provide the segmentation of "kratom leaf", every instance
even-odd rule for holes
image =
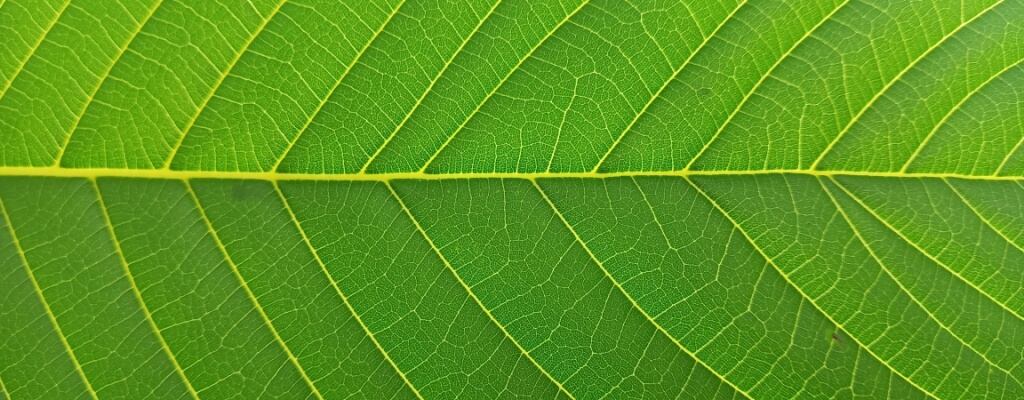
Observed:
[[[366,0],[0,0],[0,344],[0,399],[443,398],[1024,398],[1024,1],[720,0]]]

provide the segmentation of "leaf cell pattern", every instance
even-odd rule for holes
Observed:
[[[914,1],[620,0],[250,0],[0,0],[0,280],[0,399],[443,398],[1024,398],[1024,2],[1017,0]]]

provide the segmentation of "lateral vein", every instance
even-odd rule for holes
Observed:
[[[108,235],[114,246],[120,263],[134,295],[143,312],[143,313],[152,332],[161,346],[162,350],[168,358],[177,373],[182,380],[192,398],[196,400],[199,400],[199,396],[176,358],[171,350],[160,329],[156,324],[151,312],[144,300],[141,292],[130,270],[128,262],[118,239],[106,204],[97,182],[96,179],[90,179],[91,184],[96,194],[100,208],[102,212]]]
[[[745,4],[747,4],[747,0],[743,0],[738,4],[726,18],[721,21],[711,33],[707,35],[694,51],[689,55],[679,67],[674,70],[672,74],[653,95],[649,99],[626,127],[608,149],[591,171],[596,173],[619,144],[626,135],[643,115],[645,115],[650,106],[657,100],[666,89],[676,78],[705,47],[717,34],[720,29],[726,25]]]
[[[27,275],[39,300],[40,301],[49,320],[72,363],[77,374],[83,382],[88,393],[93,400],[98,400],[97,394],[84,372],[81,365],[76,356],[48,303],[38,282],[30,266],[23,248],[17,235],[11,218],[2,199],[0,199],[0,211],[7,223],[8,231],[11,236],[20,259]]]
[[[915,305],[925,312],[928,317],[959,342],[963,345],[971,350],[979,356],[991,366],[1006,374],[1019,384],[1024,384],[1015,374],[997,364],[993,361],[985,354],[966,341],[949,326],[933,314],[930,309],[925,306],[895,275],[882,261],[846,212],[844,207],[840,205],[831,190],[827,188],[821,180],[825,178],[819,178],[818,182],[846,223],[869,255],[879,266],[882,270],[911,300]],[[839,184],[834,179],[832,183]]]
[[[798,286],[790,278],[775,262],[754,240],[746,230],[716,201],[699,186],[684,176],[684,180],[708,201],[723,217],[727,219],[755,250],[787,283],[791,287],[798,292],[803,299],[810,304],[822,315],[827,319],[838,329],[845,332],[845,327],[819,306]],[[919,385],[902,372],[895,369],[853,335],[847,334],[858,346],[866,351],[881,364],[900,377],[906,382],[931,398],[938,398],[935,394]]]
[[[64,14],[71,2],[71,0],[65,0],[57,14],[47,27],[40,37],[29,51],[25,58],[20,62],[18,67],[15,72],[0,91],[0,101],[4,98],[10,88],[18,77],[25,69],[27,64],[32,58],[45,40]]]
[[[313,256],[321,270],[330,283],[333,289],[342,300],[348,310],[353,316],[364,332],[387,362],[403,381],[406,386],[421,400],[424,398],[419,391],[411,382],[379,342],[374,334],[365,323],[362,319],[361,315],[355,311],[348,298],[340,288],[337,282],[329,271],[313,245],[279,186],[277,182],[273,183],[275,191],[303,240],[304,243]]]
[[[119,62],[128,48],[162,4],[164,0],[158,0],[150,9],[138,25],[132,34],[119,49],[118,53],[102,75],[102,77],[88,97],[85,104],[77,114],[74,121],[69,129],[56,157],[54,159],[53,166],[59,166],[70,142],[82,119],[92,104],[98,92],[111,76],[112,70]]]
[[[316,398],[320,400],[324,400],[324,398],[288,346],[281,337],[267,314],[250,288],[247,282],[238,269],[237,264],[233,261],[201,203],[190,182],[184,181],[185,186],[211,237],[247,296],[277,343],[285,353],[288,359],[294,366]]]
[[[404,5],[406,0],[402,0],[391,12],[386,19],[358,52],[325,96],[320,101],[317,107],[309,116],[306,121],[270,169],[270,171],[276,171],[287,157],[294,146],[319,114],[323,108],[343,82],[348,75],[360,61],[362,57],[398,13],[399,9]]]
[[[427,87],[417,100],[415,104],[410,108],[400,123],[396,126],[385,140],[366,161],[360,169],[360,173],[365,173],[369,167],[376,159],[380,154],[397,135],[421,104],[427,95],[431,93],[433,88],[436,83],[444,74],[452,64],[457,56],[462,53],[462,51],[466,45],[480,31],[480,27],[488,20],[503,0],[497,0],[486,14],[475,27],[472,33],[467,36],[460,45],[447,61],[440,71],[436,74]]]
[[[841,140],[869,109],[894,85],[903,79],[901,78],[917,65],[922,60],[963,29],[999,5],[1005,0],[998,0],[969,19],[963,22],[957,27],[945,35],[938,41],[933,44],[909,63],[880,89],[873,96],[850,120],[844,127],[819,155],[809,168],[813,170],[817,170],[819,165],[834,148],[837,143]]]
[[[937,133],[949,120],[957,111],[961,110],[964,104],[984,88],[1007,72],[1020,65],[1024,61],[1024,57],[998,71],[968,93],[955,104],[936,124],[929,132],[925,138],[908,158],[900,169],[900,172],[906,172],[909,168],[920,155]]]
[[[476,295],[471,288],[463,279],[427,233],[395,190],[390,183],[385,183],[392,196],[397,202],[416,229],[460,285],[477,305],[487,316],[490,320],[515,346],[521,353],[525,357],[532,363],[535,368],[556,385],[560,392],[575,400],[575,396],[563,387],[561,382],[555,379],[544,367],[540,365],[526,349],[508,332],[504,325],[500,323]]]
[[[1009,163],[1009,162],[1013,157],[1020,149],[1024,148],[1024,135],[1018,140],[1016,145],[1012,148],[1002,160],[996,169],[992,176],[1003,176],[1002,172]]]
[[[586,252],[593,263],[598,266],[606,278],[610,281],[620,294],[626,298],[634,309],[640,313],[657,331],[676,345],[682,351],[691,357],[696,363],[716,376],[734,390],[748,399],[752,399],[749,393],[734,384],[705,362],[673,336],[659,323],[648,314],[611,274],[603,264],[590,249],[568,221],[535,180],[530,180],[534,187],[554,213],[573,236],[577,244]]]
[[[182,128],[177,142],[171,149],[161,168],[165,170],[169,169],[178,152],[197,120],[223,83],[233,70],[237,63],[248,50],[255,40],[282,8],[288,0],[280,0],[275,7],[254,31],[242,47],[219,76],[217,81],[210,88],[207,95],[195,111],[183,130]]]
[[[1011,239],[1003,232],[994,225],[989,218],[985,217],[959,190],[946,179],[942,179],[945,183],[961,201],[965,205],[990,229],[1014,247],[1024,253],[1024,248],[1015,241]]]
[[[591,0],[583,0],[573,11],[568,14],[527,52],[506,74],[477,105],[463,121],[447,138],[435,151],[432,155],[421,167],[418,172],[423,173],[447,147],[469,122],[489,100],[526,61],[531,58],[535,51],[541,47],[549,39],[566,23],[586,6]]]
[[[840,182],[836,181],[838,187],[863,208],[870,215],[881,223],[901,239],[910,245],[916,250],[960,279],[963,283],[977,291],[994,303],[1013,315],[1019,320],[1024,321],[1024,316],[1011,308],[968,280],[959,273],[919,246],[916,242],[911,240],[907,237],[899,230],[890,224],[887,220],[883,218],[873,209],[866,204],[861,198],[857,196],[844,185]]]
[[[12,400],[12,398],[6,387],[2,378],[2,376],[0,376],[0,394],[2,394],[6,400]],[[0,7],[2,7],[4,3],[0,2]]]
[[[785,52],[776,61],[760,78],[733,109],[725,121],[721,124],[713,135],[691,159],[684,168],[684,170],[690,170],[695,163],[706,153],[711,146],[721,135],[721,134],[764,82],[772,75],[777,67],[784,61],[789,58],[798,47],[815,33],[822,25],[831,20],[835,14],[849,4],[849,0],[844,0],[841,4],[834,9],[814,26],[810,29]]]

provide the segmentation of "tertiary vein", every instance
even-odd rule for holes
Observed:
[[[399,12],[406,0],[402,0],[391,12],[385,20],[367,41],[346,67],[344,71],[334,83],[326,95],[323,96],[316,108],[309,115],[307,119],[290,140],[287,146],[269,170],[276,171],[287,157],[291,150],[301,137],[309,128],[313,122],[349,74],[360,61],[363,56]]]
[[[256,296],[250,288],[246,280],[229,254],[195,192],[190,182],[184,182],[186,189],[217,248],[230,268],[244,292],[270,332],[276,342],[284,352],[288,359],[293,365],[313,394],[319,400],[324,400],[322,395],[289,347],[282,338],[275,327],[272,320],[267,314]]]
[[[900,71],[894,76],[879,90],[875,92],[872,98],[868,100],[852,118],[847,123],[844,127],[819,154],[815,161],[811,164],[810,169],[819,169],[819,165],[832,151],[841,140],[869,109],[885,94],[911,70],[921,61],[964,28],[983,16],[1003,2],[1003,0],[998,0],[969,19],[965,20],[954,29],[950,31],[911,61]]]
[[[929,252],[924,249],[917,243],[909,238],[901,231],[892,225],[889,221],[878,214],[874,209],[869,206],[858,196],[851,191],[846,186],[839,182],[835,181],[840,189],[850,198],[862,207],[865,211],[889,230],[920,253],[925,256],[936,264],[941,266],[959,279],[966,285],[980,293],[991,301],[1010,313],[1019,320],[1024,321],[1024,317],[1017,311],[1013,309],[1003,302],[995,298],[990,294],[971,281]]]
[[[161,169],[169,169],[178,152],[200,116],[216,93],[242,57],[246,53],[258,36],[262,33],[269,23],[278,13],[288,0],[280,0],[275,7],[262,21],[261,23],[253,32],[242,47],[234,56],[227,66],[221,72],[217,80],[207,92],[207,94],[194,112],[184,128],[180,130],[179,136],[175,144],[171,147],[170,151],[163,164]]]
[[[97,394],[82,368],[81,364],[78,359],[49,304],[36,278],[15,230],[13,221],[10,216],[2,199],[0,199],[0,214],[2,214],[21,262],[36,294],[50,322],[73,366],[77,374],[82,381],[90,396],[94,400],[98,400]]]
[[[799,286],[794,283],[788,274],[781,269],[772,257],[768,255],[746,230],[715,200],[698,185],[687,178],[683,178],[727,220],[736,228],[751,246],[784,280],[788,285],[797,291],[804,300],[812,305],[816,310],[833,324],[838,330],[846,331],[845,326],[824,310]],[[938,397],[929,390],[922,387],[908,376],[890,365],[871,349],[865,345],[854,335],[846,334],[861,348],[868,352],[882,365],[923,393],[933,398]]]
[[[605,278],[609,280],[621,295],[626,298],[634,310],[638,311],[656,330],[689,356],[701,367],[706,369],[743,396],[749,399],[753,398],[746,391],[736,385],[705,362],[666,330],[663,326],[650,316],[622,286],[619,281],[615,279],[596,255],[591,250],[580,236],[535,180],[531,180],[533,186],[553,212],[572,235],[577,243],[588,255],[590,259],[602,272]]]
[[[943,330],[952,336],[959,342],[982,358],[988,364],[1006,374],[1019,384],[1024,384],[1015,374],[994,362],[983,352],[971,344],[958,334],[948,325],[940,319],[910,290],[895,275],[876,253],[849,216],[844,207],[840,205],[832,191],[819,180],[821,187],[861,245],[865,248],[871,258],[882,270],[910,299],[918,307],[933,321],[939,325]],[[839,185],[836,181],[832,180],[834,184]]]
[[[411,382],[406,375],[397,365],[390,355],[381,345],[372,330],[365,324],[360,314],[356,312],[354,308],[351,304],[347,295],[343,292],[331,273],[328,270],[325,263],[321,258],[319,254],[313,246],[307,234],[298,219],[286,197],[281,190],[278,184],[274,181],[274,189],[297,230],[302,238],[304,243],[314,258],[323,273],[336,293],[342,300],[348,310],[364,332],[385,360],[419,400],[424,398],[419,391]]]
[[[135,279],[115,231],[108,209],[101,191],[95,179],[90,179],[92,187],[97,197],[98,204],[104,219],[104,223],[110,239],[114,247],[126,278],[152,332],[180,378],[183,382],[191,396],[195,400],[199,400],[198,394],[182,367],[168,345],[162,332],[156,323],[152,313],[145,301]]]
[[[73,122],[67,132],[63,142],[60,147],[56,156],[54,157],[53,166],[59,166],[70,142],[82,119],[94,101],[97,94],[110,77],[113,69],[119,62],[131,44],[143,29],[159,7],[162,5],[164,0],[158,0],[149,10],[126,41],[121,46],[118,50],[118,52],[102,74],[100,80],[88,96],[85,103],[75,117]]]
[[[497,320],[491,312],[476,295],[472,288],[468,285],[435,243],[412,213],[401,197],[390,184],[386,184],[391,196],[395,200],[419,233],[468,295],[486,315],[490,320],[504,335],[538,371],[553,383],[562,393],[575,400],[575,396],[564,387],[560,381],[556,379],[541,365],[534,358],[519,342],[515,337],[510,334],[504,325]]]

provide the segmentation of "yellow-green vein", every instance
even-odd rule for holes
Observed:
[[[207,95],[199,105],[186,125],[181,131],[177,141],[170,151],[161,168],[162,169],[169,169],[185,139],[204,110],[241,58],[247,51],[255,40],[279,11],[288,0],[279,0],[276,6],[253,32],[239,51],[234,56],[227,66],[223,70],[218,79],[211,87],[208,91]]]
[[[599,169],[625,136],[646,112],[655,101],[660,98],[663,92],[690,63],[696,56],[717,34],[721,28],[725,26],[747,2],[747,0],[743,0],[721,21],[711,33],[704,37],[702,42],[698,46],[670,76],[646,103],[619,135],[591,171],[596,173]]]
[[[844,326],[836,320],[813,301],[811,297],[796,284],[754,240],[746,230],[716,201],[699,186],[688,178],[682,178],[703,197],[728,221],[734,226],[751,246],[781,276],[787,284],[799,293],[802,298],[810,304],[839,330],[845,332]],[[932,398],[938,398],[935,394],[922,387],[908,376],[891,366],[873,351],[853,335],[846,334],[860,347],[873,356],[877,361],[916,389]]]
[[[66,353],[69,357],[77,374],[84,384],[87,391],[92,399],[98,400],[97,395],[86,375],[72,348],[69,343],[48,303],[42,290],[30,266],[26,255],[15,230],[13,221],[10,216],[2,199],[0,199],[0,213],[6,221],[7,227],[21,262],[27,275],[40,302]]]
[[[719,138],[722,133],[752,96],[775,70],[785,60],[805,41],[809,38],[825,23],[831,20],[834,15],[848,4],[850,0],[844,0],[841,4],[834,9],[814,26],[810,29],[785,52],[776,61],[760,78],[755,84],[744,96],[712,136],[691,159],[684,168],[684,170],[690,170],[695,162],[703,156],[715,141]]]
[[[506,74],[477,105],[464,119],[462,123],[457,127],[435,151],[431,156],[421,167],[418,172],[424,172],[429,166],[447,147],[457,135],[490,99],[507,81],[520,67],[526,60],[530,59],[533,54],[564,25],[574,16],[582,10],[591,0],[583,0],[574,10],[569,13],[530,49]]]
[[[1003,170],[1007,166],[1009,162],[1012,158],[1024,145],[1024,133],[1018,141],[1016,145],[1012,148],[1002,160],[996,169],[992,176],[1001,176]]]
[[[1024,62],[1024,57],[1005,67],[991,76],[969,92],[948,111],[937,123],[902,166],[900,172],[906,172],[913,162],[920,154],[936,134],[942,126],[944,126],[951,116],[955,114],[964,104],[976,94],[988,85],[1007,72]]]
[[[441,70],[435,75],[427,87],[403,118],[384,141],[367,160],[360,169],[360,173],[366,173],[367,169],[383,150],[397,135],[421,104],[426,97],[432,90],[434,86],[439,79],[448,69],[452,64],[456,57],[461,53],[465,46],[479,31],[481,26],[487,21],[503,0],[497,0],[486,14],[478,23],[471,34],[467,36],[456,50],[445,63]]]
[[[858,204],[870,215],[881,223],[888,229],[919,252],[954,275],[968,286],[974,289],[993,302],[1019,319],[1024,320],[1022,315],[994,297],[964,277],[959,273],[922,248],[915,242],[906,237],[902,232],[890,224],[887,220],[883,218],[843,184],[837,180],[834,180],[839,188]]]
[[[557,380],[542,366],[535,360],[532,356],[507,330],[504,325],[500,323],[476,295],[430,237],[395,190],[390,183],[384,183],[391,195],[395,200],[419,233],[468,295],[485,314],[490,320],[511,342],[532,365],[555,385],[556,385],[560,392],[575,400],[575,396],[564,388],[561,382]]]
[[[93,103],[96,95],[109,78],[113,69],[123,56],[128,48],[151,18],[162,4],[164,0],[158,0],[154,4],[147,12],[134,31],[126,41],[120,46],[117,54],[102,75],[102,77],[95,87],[88,96],[85,104],[75,117],[57,154],[54,159],[53,166],[59,166],[62,159],[69,144],[83,117]]]
[[[848,122],[819,155],[815,161],[811,164],[810,169],[817,170],[819,165],[851,128],[864,114],[867,110],[871,109],[875,102],[880,98],[908,72],[927,56],[964,28],[987,13],[1005,0],[998,0],[969,19],[963,22],[954,29],[949,32],[910,62],[878,91],[872,97]]]
[[[12,398],[6,387],[2,378],[2,376],[0,376],[0,392],[3,396],[3,400],[12,400]],[[0,7],[2,7],[3,3],[4,2],[0,2]]]
[[[25,57],[19,63],[18,67],[11,77],[0,91],[0,100],[2,100],[16,79],[24,71],[27,64],[35,54],[41,45],[45,40],[64,14],[71,2],[71,0],[65,0],[59,11],[57,11],[56,15],[48,25],[44,31]]]
[[[1024,247],[1015,242],[1017,241],[1011,239],[1003,232],[994,225],[991,220],[983,215],[959,190],[946,179],[942,180],[953,192],[960,200],[965,205],[990,229],[1002,238],[1008,242],[1008,243],[1022,252],[1024,252]]]
[[[281,337],[263,308],[259,303],[258,299],[251,290],[247,282],[232,259],[220,238],[194,190],[189,181],[183,181],[184,185],[216,246],[219,250],[253,306],[260,316],[277,343],[284,352],[313,394],[318,400],[323,400],[323,397],[303,368],[296,357]]]
[[[977,349],[960,336],[949,326],[932,313],[901,281],[892,272],[875,252],[873,248],[868,242],[836,198],[831,189],[825,186],[821,180],[825,178],[818,178],[818,182],[837,210],[858,240],[868,253],[873,260],[881,269],[911,300],[917,307],[924,311],[926,315],[960,343],[975,353],[991,366],[1006,374],[1012,379],[1018,383],[1024,385],[1019,378],[1010,371],[1000,366],[989,358],[981,351]],[[832,183],[839,184],[832,178]]]
[[[177,373],[183,382],[192,398],[196,400],[199,400],[199,396],[179,363],[167,343],[161,331],[157,325],[150,310],[144,300],[141,292],[135,280],[116,234],[113,223],[109,215],[108,209],[96,179],[90,179],[91,184],[96,194],[99,207],[102,213],[108,234],[133,293],[143,313],[152,332]]]
[[[819,171],[792,169],[760,170],[701,170],[679,171],[613,172],[602,173],[582,172],[539,172],[531,173],[505,172],[427,173],[422,172],[374,173],[296,173],[184,170],[101,168],[8,167],[0,166],[0,176],[63,177],[91,178],[104,177],[125,177],[155,179],[250,179],[270,181],[300,180],[311,181],[374,181],[411,180],[492,179],[508,178],[529,179],[552,178],[586,178],[597,179],[621,177],[661,176],[682,177],[709,176],[752,176],[786,174],[821,177],[844,176],[915,179],[920,178],[950,178],[979,181],[1023,182],[1024,176],[1005,176],[969,175],[954,173],[909,173],[857,171]]]
[[[347,66],[345,70],[335,82],[329,91],[320,101],[317,107],[309,116],[306,121],[290,141],[287,146],[270,169],[270,171],[276,171],[288,155],[295,144],[307,129],[348,75],[366,52],[398,13],[399,9],[404,5],[406,0],[402,0],[391,12],[383,23],[382,23]]]
[[[622,286],[604,266],[602,262],[593,253],[571,225],[535,180],[531,180],[533,186],[553,212],[573,236],[577,244],[586,252],[593,263],[601,270],[605,277],[631,305],[633,309],[637,311],[654,327],[656,331],[663,335],[694,360],[697,365],[709,371],[730,387],[747,398],[751,398],[748,392],[740,388],[706,363],[667,331],[663,326],[652,318]]]

